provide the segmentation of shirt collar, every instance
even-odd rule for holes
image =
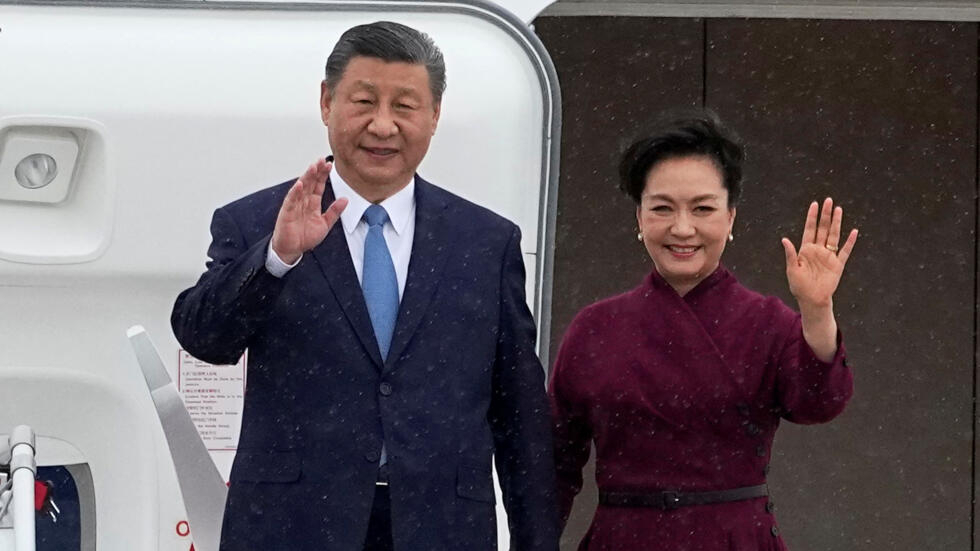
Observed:
[[[352,234],[362,218],[365,211],[372,204],[356,192],[349,186],[334,165],[330,178],[330,182],[336,198],[348,198],[348,205],[341,214],[341,221],[345,231],[348,235]],[[402,234],[410,218],[411,213],[415,206],[415,197],[414,193],[415,181],[414,176],[407,185],[397,192],[380,203],[388,214],[390,223],[397,234]]]

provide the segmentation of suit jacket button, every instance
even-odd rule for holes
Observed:
[[[391,384],[387,382],[382,382],[379,386],[379,392],[384,396],[389,396],[393,393],[393,388]]]
[[[376,451],[372,451],[365,454],[366,461],[373,463],[377,463],[380,459],[380,454]]]

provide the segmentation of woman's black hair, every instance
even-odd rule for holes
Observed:
[[[741,194],[743,150],[742,142],[736,134],[724,126],[716,114],[709,110],[698,110],[670,114],[656,129],[653,133],[634,142],[622,156],[619,168],[621,190],[639,204],[646,184],[647,175],[656,164],[667,159],[692,156],[707,156],[713,160],[721,173],[724,187],[728,192],[728,208],[735,207]]]

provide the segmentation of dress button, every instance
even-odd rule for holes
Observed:
[[[382,382],[379,386],[379,392],[384,396],[390,396],[393,391],[392,385],[387,382]]]
[[[372,451],[365,454],[365,458],[367,462],[375,463],[379,461],[380,459],[380,454],[376,451]]]
[[[765,457],[766,453],[766,447],[761,445],[756,448],[756,452],[757,456],[761,457]]]
[[[774,510],[775,508],[774,504],[771,500],[766,502],[765,508],[766,512],[771,514]]]
[[[779,533],[779,532],[778,528],[774,525],[773,525],[770,530],[773,537],[778,537]]]
[[[750,436],[754,436],[758,435],[761,431],[760,426],[750,423],[746,428],[746,433]]]

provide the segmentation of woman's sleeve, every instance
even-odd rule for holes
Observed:
[[[841,413],[853,393],[853,379],[848,363],[841,333],[837,333],[837,350],[831,362],[824,362],[817,358],[804,338],[800,315],[783,306],[790,314],[782,324],[787,330],[785,340],[778,358],[775,390],[783,418],[795,423],[808,424],[827,422]]]
[[[584,404],[577,389],[585,382],[580,379],[582,371],[576,364],[582,356],[576,349],[581,349],[583,344],[579,339],[588,338],[584,332],[578,330],[579,321],[577,318],[568,329],[560,347],[549,384],[549,393],[554,439],[554,453],[556,466],[558,503],[562,530],[567,520],[575,497],[582,487],[582,469],[589,458],[592,430],[588,420],[587,404]]]

